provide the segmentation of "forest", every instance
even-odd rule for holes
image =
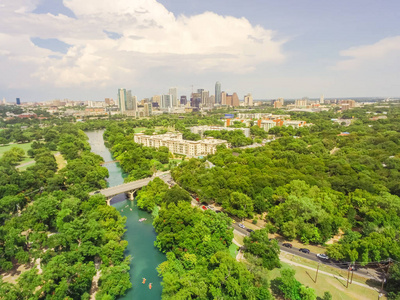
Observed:
[[[274,136],[274,140],[262,147],[246,149],[220,147],[215,155],[176,161],[175,155],[164,148],[154,149],[133,143],[133,136],[138,127],[154,131],[178,130],[191,139],[199,139],[187,129],[195,125],[221,125],[221,113],[213,113],[206,116],[195,114],[181,116],[163,115],[146,119],[128,119],[90,120],[75,123],[70,119],[55,119],[41,125],[34,119],[1,123],[4,129],[0,131],[0,144],[34,142],[27,154],[37,162],[20,172],[16,167],[25,155],[21,149],[12,148],[0,158],[0,258],[0,271],[8,271],[21,264],[40,264],[41,268],[31,268],[22,274],[15,284],[0,281],[0,294],[9,299],[48,299],[55,298],[88,299],[93,277],[100,273],[98,299],[114,299],[131,287],[128,271],[130,258],[123,255],[126,243],[123,239],[125,220],[98,195],[89,197],[88,193],[105,187],[108,171],[99,165],[103,159],[91,152],[84,130],[105,129],[104,138],[113,155],[119,160],[130,181],[151,176],[158,170],[170,170],[177,185],[172,188],[156,179],[137,194],[138,207],[153,213],[155,229],[158,235],[155,246],[167,255],[167,260],[157,268],[163,279],[163,299],[207,299],[212,298],[235,299],[271,299],[275,296],[291,299],[316,299],[315,292],[296,281],[292,270],[282,269],[281,276],[272,282],[267,279],[268,270],[279,268],[279,248],[274,240],[269,240],[268,233],[278,233],[289,241],[295,239],[303,243],[326,246],[326,252],[332,259],[364,265],[379,262],[394,261],[386,287],[390,299],[400,299],[400,240],[400,107],[390,104],[383,108],[372,105],[343,112],[291,113],[293,119],[302,119],[314,125],[305,128],[274,127],[267,133],[254,126],[250,127],[253,141]],[[239,263],[229,253],[232,238],[231,217],[238,219],[262,219],[267,223],[266,228],[252,233],[244,242],[246,263]],[[225,213],[203,212],[190,206],[191,195],[196,195],[204,202],[221,204]],[[230,139],[238,146],[252,142],[239,131],[228,132],[206,132],[210,136]],[[67,161],[67,165],[59,170],[54,155],[57,150]],[[330,120],[338,118],[353,120],[349,126]],[[335,235],[340,237],[339,242],[326,245]],[[371,120],[373,115],[385,115],[387,119]]]
[[[26,270],[18,278],[15,284],[0,280],[0,299],[89,299],[93,277],[99,274],[97,299],[113,299],[119,295],[123,295],[131,285],[129,278],[130,257],[124,257],[124,250],[127,244],[122,238],[125,231],[125,220],[112,206],[107,206],[104,197],[97,195],[89,197],[88,192],[106,187],[105,178],[109,176],[107,169],[100,166],[103,158],[92,153],[85,134],[76,125],[66,122],[59,126],[49,126],[40,130],[42,138],[35,141],[28,153],[36,160],[35,164],[20,172],[16,167],[24,155],[24,151],[16,147],[4,153],[0,160],[0,243],[0,272],[10,271],[24,264]],[[67,161],[67,165],[59,171],[53,152],[57,148]],[[14,128],[10,128],[10,132],[19,133]]]

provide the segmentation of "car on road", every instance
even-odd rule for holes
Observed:
[[[305,253],[309,254],[310,252],[310,250],[306,248],[300,248],[299,251]]]
[[[214,207],[210,205],[206,207],[209,208],[207,209],[214,210]]]
[[[232,219],[232,224],[236,223],[236,221]]]
[[[203,205],[202,208],[203,210],[207,210],[207,207]]]
[[[329,256],[328,256],[325,254],[317,254],[316,256],[321,259],[328,260],[329,260]]]
[[[284,243],[281,245],[288,248],[292,248],[293,247],[292,244],[288,243]]]
[[[254,232],[254,230],[247,228],[246,229],[247,231],[251,233],[252,232]]]
[[[246,228],[243,224],[239,223],[238,226],[241,228],[245,229]]]
[[[94,194],[97,194],[101,192],[98,190],[99,191],[95,191]]]

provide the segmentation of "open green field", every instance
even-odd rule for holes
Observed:
[[[139,133],[147,129],[148,128],[142,127],[136,127],[138,128],[134,128],[135,133]]]
[[[61,153],[53,153],[53,154],[55,157],[58,167],[58,171],[66,166],[67,162],[64,158]]]
[[[2,146],[0,146],[0,157],[7,151],[14,147],[17,147],[23,149],[25,152],[26,153],[31,147],[32,142],[28,143],[20,144],[13,144]]]
[[[15,147],[20,148],[25,151],[25,156],[21,162],[19,163],[22,164],[29,162],[34,161],[34,159],[30,157],[26,154],[29,149],[31,149],[31,146],[32,142],[29,143],[19,144],[12,144],[4,146],[0,146],[0,158],[2,157],[4,153]],[[24,166],[23,169],[27,169],[25,168],[29,166]],[[22,170],[21,168],[20,170]]]
[[[237,252],[238,254],[239,247],[233,243],[232,243],[229,248],[230,255],[234,258],[236,258]]]
[[[291,255],[293,254],[281,252],[280,256],[290,260],[296,263],[309,267],[316,269],[318,265],[318,263],[314,261],[303,258],[299,256]],[[330,273],[343,278],[347,277],[347,270],[345,269],[341,269],[335,268],[331,266],[323,264],[320,264],[320,266],[319,270],[322,271]],[[367,279],[361,276],[355,275],[353,276],[353,280],[363,284],[367,284]],[[378,282],[374,282],[375,286],[379,287],[380,284]],[[369,283],[371,283],[370,280]]]
[[[365,287],[354,284],[349,284],[349,288],[346,288],[346,281],[342,280],[323,274],[319,273],[316,284],[314,281],[315,277],[315,272],[301,267],[295,266],[290,266],[286,263],[282,263],[282,267],[289,267],[295,270],[296,272],[295,276],[298,281],[305,285],[315,289],[317,296],[322,297],[325,291],[329,291],[332,295],[332,299],[339,300],[352,300],[356,299],[371,300],[376,300],[379,296],[379,292],[376,290],[369,289]],[[272,280],[275,278],[280,276],[280,272],[279,269],[275,269],[269,272],[270,280]],[[379,299],[386,299],[386,297],[382,297]]]

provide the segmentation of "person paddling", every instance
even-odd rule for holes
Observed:
[[[149,284],[149,289],[153,288],[152,287],[152,283]]]
[[[145,284],[146,280],[146,278],[143,278],[143,279],[142,283]]]

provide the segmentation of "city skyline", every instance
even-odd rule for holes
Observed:
[[[12,102],[19,98],[24,102],[66,98],[96,100],[111,98],[117,99],[117,89],[124,86],[140,99],[165,94],[166,89],[176,86],[179,95],[191,95],[192,86],[203,89],[213,95],[216,81],[221,82],[223,91],[229,94],[237,92],[241,101],[250,92],[254,99],[298,98],[304,97],[318,98],[323,94],[325,98],[356,97],[400,97],[400,21],[396,15],[400,8],[400,2],[393,0],[384,2],[355,0],[350,2],[342,0],[331,2],[311,1],[300,2],[292,0],[281,3],[256,0],[250,5],[239,0],[205,1],[162,0],[140,1],[117,0],[111,3],[88,0],[84,4],[77,0],[3,0],[0,12],[0,60],[5,71],[0,74],[0,97]]]

